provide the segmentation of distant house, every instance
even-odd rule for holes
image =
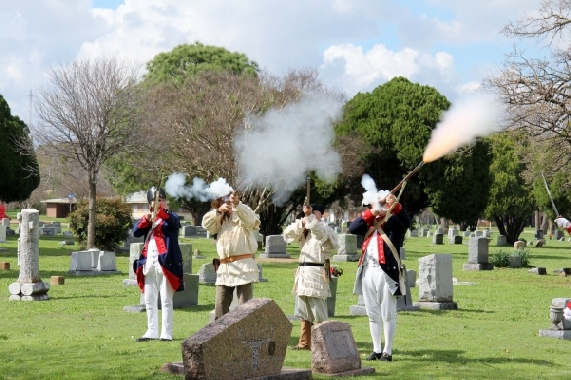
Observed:
[[[51,199],[40,201],[46,204],[46,215],[49,217],[60,218],[64,218],[68,216],[68,214],[76,208],[76,198],[60,198],[56,199]]]
[[[146,191],[138,191],[127,196],[125,202],[131,206],[132,211],[132,215],[134,219],[139,219],[145,214],[149,212],[149,205],[147,201]]]

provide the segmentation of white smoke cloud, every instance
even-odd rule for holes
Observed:
[[[374,179],[367,174],[363,174],[361,182],[363,189],[367,190],[363,194],[363,198],[362,205],[372,205],[373,209],[381,210],[380,200],[384,199],[391,192],[388,190],[377,190],[377,188]]]
[[[334,136],[333,125],[341,119],[344,102],[337,97],[320,94],[305,95],[301,100],[282,109],[271,109],[261,117],[252,115],[247,118],[246,122],[251,128],[237,134],[234,139],[234,150],[241,172],[244,184],[252,184],[262,187],[267,186],[275,190],[273,201],[277,204],[283,204],[293,192],[304,184],[307,171],[315,171],[320,178],[329,182],[334,181],[342,170],[341,156],[332,147]]]
[[[473,96],[468,98],[464,98],[452,105],[448,111],[444,113],[440,121],[432,132],[431,138],[425,150],[423,157],[423,162],[428,162],[433,161],[453,151],[466,144],[470,143],[480,136],[484,136],[501,130],[501,126],[499,120],[501,113],[498,104],[492,97],[477,96]]]
[[[202,178],[194,177],[190,186],[186,186],[186,174],[182,173],[172,173],[167,180],[165,184],[165,191],[174,198],[185,198],[189,200],[194,198],[202,202],[206,202],[217,198],[226,196],[234,190],[232,188],[223,177],[209,184],[207,184]]]

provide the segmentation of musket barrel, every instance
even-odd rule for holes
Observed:
[[[413,176],[425,163],[424,161],[421,161],[415,168],[404,177],[402,181],[390,192],[393,193],[393,194],[402,187],[403,183],[405,182]]]
[[[158,211],[158,207],[159,199],[160,189],[163,179],[163,172],[161,169],[158,185],[155,190],[154,196],[154,200],[153,209],[151,215],[152,215],[152,219],[153,221]]]
[[[311,178],[308,173],[306,177],[306,195],[305,202],[308,207],[310,203],[310,198],[311,182]]]

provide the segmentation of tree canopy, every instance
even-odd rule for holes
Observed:
[[[522,176],[525,166],[518,154],[516,134],[503,132],[491,136],[493,157],[490,169],[492,176],[492,183],[489,202],[484,215],[489,219],[495,220],[500,234],[507,236],[508,243],[514,243],[522,232],[526,222],[536,208],[532,186],[527,184]]]
[[[491,181],[490,166],[492,158],[488,139],[479,139],[473,144],[454,153],[449,154],[432,163],[430,170],[426,171],[425,191],[428,195],[432,209],[439,216],[451,220],[459,224],[461,230],[470,229],[476,229],[478,219],[482,216],[489,201],[489,196]]]
[[[0,173],[2,173],[2,186],[0,186],[0,200],[5,202],[22,201],[28,199],[33,190],[38,187],[40,179],[38,165],[36,157],[29,134],[28,126],[17,116],[11,114],[10,108],[2,95],[0,95],[0,152],[2,152],[2,158],[0,161]]]
[[[397,77],[376,88],[370,93],[359,93],[345,105],[343,120],[336,128],[336,132],[340,138],[356,132],[368,146],[360,151],[359,160],[366,164],[365,172],[371,175],[379,189],[391,190],[413,169],[421,162],[424,150],[430,138],[431,132],[438,122],[442,112],[450,107],[450,102],[434,88],[413,83],[403,77]],[[426,177],[426,173],[432,164],[428,164],[409,180],[400,201],[412,216],[429,206],[429,199],[421,184]],[[357,205],[361,203],[362,188],[353,181],[352,189],[348,189]]]
[[[484,81],[484,87],[499,96],[507,110],[506,126],[512,130],[524,132],[535,140],[543,142],[544,151],[552,153],[551,167],[556,171],[563,167],[567,170],[571,165],[571,126],[569,122],[571,115],[571,65],[571,45],[568,40],[571,35],[571,2],[558,0],[542,0],[537,11],[505,26],[502,32],[509,37],[536,40],[534,48],[518,49],[516,44],[513,52],[507,55],[502,68]],[[530,150],[528,154],[536,154]]]
[[[150,61],[146,65],[148,72],[145,77],[145,82],[149,83],[166,82],[173,82],[182,83],[188,78],[206,71],[228,71],[235,75],[257,76],[259,71],[258,64],[250,59],[244,54],[235,52],[231,52],[224,48],[210,45],[205,45],[199,42],[192,44],[182,44],[177,46],[170,51],[158,54]]]
[[[41,144],[45,146],[47,152],[52,152],[63,160],[72,160],[78,163],[88,176],[89,194],[89,222],[87,248],[94,247],[96,210],[97,178],[102,167],[109,158],[132,147],[139,147],[143,138],[134,127],[139,109],[140,89],[137,85],[137,70],[136,66],[111,56],[94,59],[76,59],[67,65],[63,64],[53,68],[49,75],[50,85],[40,90],[38,102],[36,106],[39,122],[35,129],[35,136]]]

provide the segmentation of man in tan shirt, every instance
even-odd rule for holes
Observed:
[[[220,265],[217,270],[215,312],[215,320],[228,313],[233,299],[233,294],[235,287],[239,304],[243,304],[253,297],[253,290],[252,283],[258,282],[259,270],[253,258],[258,246],[255,232],[259,230],[260,220],[258,215],[250,208],[241,202],[237,193],[231,193],[226,202],[219,199],[212,202],[213,209],[203,216],[202,225],[210,234],[217,234],[217,250],[220,260]]]
[[[301,330],[299,342],[293,349],[298,350],[311,350],[311,329],[314,323],[320,323],[328,320],[328,313],[326,299],[331,296],[329,284],[329,277],[327,271],[331,252],[337,248],[337,239],[333,230],[321,220],[325,209],[323,205],[317,204],[311,204],[303,207],[304,215],[285,228],[283,236],[287,243],[298,242],[300,249],[299,265],[295,277],[294,287],[292,291],[298,298],[298,310],[301,321]]]

